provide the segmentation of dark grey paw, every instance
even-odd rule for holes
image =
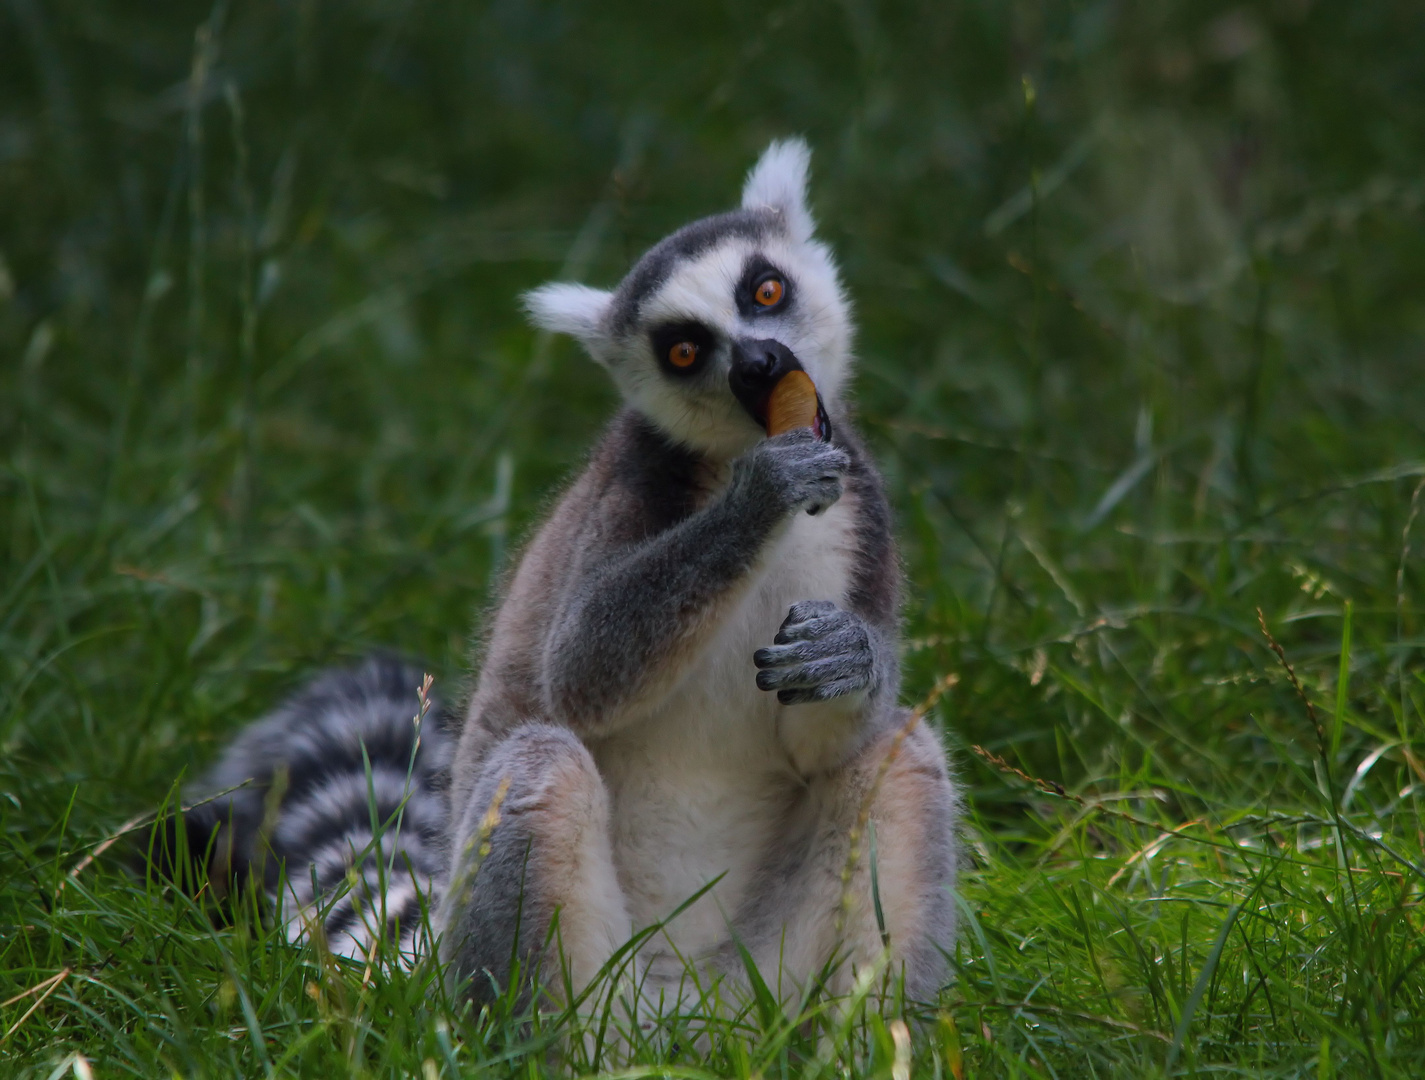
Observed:
[[[814,514],[834,504],[842,495],[842,477],[850,466],[850,458],[844,450],[819,439],[806,427],[765,440],[741,459],[735,468],[744,473],[758,501],[776,505],[790,513],[802,509]]]
[[[758,669],[757,686],[764,691],[777,691],[780,703],[790,705],[825,701],[869,689],[874,679],[874,655],[870,633],[860,617],[827,601],[804,601],[792,605],[771,646],[757,650],[753,659]]]

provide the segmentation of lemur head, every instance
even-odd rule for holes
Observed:
[[[524,299],[535,324],[574,336],[613,376],[625,399],[675,442],[718,458],[741,453],[763,435],[768,390],[788,369],[803,368],[813,380],[825,406],[834,413],[850,369],[851,329],[849,306],[830,250],[813,237],[814,225],[805,200],[809,151],[803,140],[772,142],[745,181],[741,208],[693,222],[663,240],[646,253],[612,292],[575,284],[553,283],[534,290]]]

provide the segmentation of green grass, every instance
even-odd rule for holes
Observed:
[[[786,4],[747,6],[564,3],[120,5],[100,0],[13,0],[0,16],[0,1000],[40,987],[0,1010],[0,1074],[57,1078],[79,1052],[97,1075],[534,1075],[594,1069],[546,1050],[558,1017],[525,1028],[508,1008],[474,1020],[453,1015],[430,976],[331,968],[251,925],[215,929],[196,907],[126,871],[122,843],[71,874],[98,842],[161,801],[236,730],[318,666],[383,644],[428,657],[448,692],[463,678],[467,636],[503,563],[615,403],[603,376],[568,344],[535,336],[518,318],[518,292],[556,275],[607,283],[671,226],[732,203],[743,172],[770,136],[802,131],[815,145],[814,204],[859,306],[862,420],[889,478],[908,572],[907,695],[959,676],[931,716],[952,751],[968,802],[963,932],[937,1018],[915,1029],[914,1075],[979,1077],[1418,1076],[1425,1074],[1425,668],[1425,520],[1425,292],[1425,10],[1417,2]],[[696,1044],[638,1051],[646,1075],[891,1076],[894,1042],[874,1009],[831,1031],[755,1009]],[[1258,625],[1258,607],[1301,683],[1298,693]]]

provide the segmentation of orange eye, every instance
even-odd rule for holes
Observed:
[[[686,368],[692,365],[697,358],[698,346],[692,342],[684,341],[676,344],[670,349],[668,356],[669,362],[677,368]]]
[[[784,293],[784,284],[780,279],[770,278],[760,283],[755,292],[755,299],[758,304],[765,307],[775,306],[782,300]]]

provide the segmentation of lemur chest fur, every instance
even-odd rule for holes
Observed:
[[[668,697],[638,723],[589,745],[610,792],[615,859],[636,926],[664,917],[717,876],[724,875],[711,894],[679,917],[669,931],[682,948],[698,951],[727,938],[727,918],[738,906],[750,877],[772,843],[784,811],[804,786],[778,737],[779,704],[776,695],[756,689],[753,652],[772,642],[792,603],[812,598],[846,603],[855,556],[856,498],[850,492],[818,516],[800,514],[770,543],[758,567],[719,618],[709,623],[684,677]]]

